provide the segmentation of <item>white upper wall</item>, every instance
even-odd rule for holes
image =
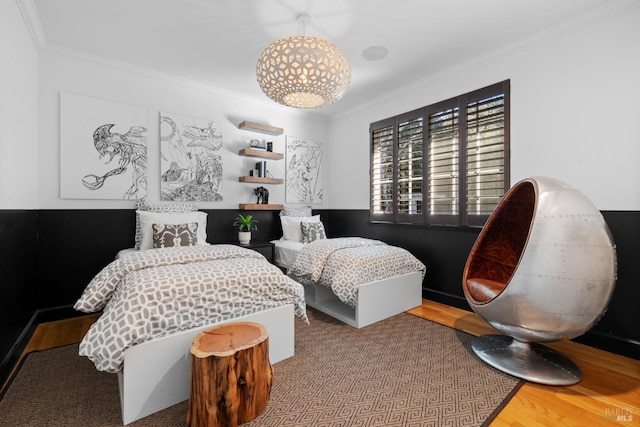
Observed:
[[[37,157],[38,153],[38,53],[32,38],[25,25],[19,9],[14,1],[0,1],[0,55],[3,59],[3,64],[0,68],[0,130],[0,203],[0,209],[37,209],[38,181]]]
[[[640,6],[624,13],[584,25],[578,23],[572,28],[539,35],[536,39],[522,41],[510,49],[479,59],[430,79],[412,85],[405,90],[331,121],[328,138],[331,144],[328,160],[332,173],[328,178],[329,207],[333,209],[369,209],[369,124],[373,122],[462,94],[509,78],[511,83],[511,184],[527,176],[545,175],[560,179],[582,191],[601,210],[640,210],[640,74]]]
[[[332,120],[329,125],[322,119],[264,103],[259,104],[231,95],[141,71],[47,49],[37,52],[15,2],[0,2],[0,53],[11,60],[11,67],[1,67],[2,87],[0,106],[3,133],[0,137],[0,209],[125,208],[135,206],[132,201],[60,199],[59,168],[59,95],[64,92],[145,107],[148,115],[149,169],[149,199],[157,201],[159,196],[159,178],[158,117],[160,111],[215,120],[222,122],[224,143],[224,202],[203,204],[204,208],[236,208],[238,203],[251,202],[253,185],[238,183],[237,176],[245,173],[253,161],[236,156],[250,133],[238,130],[236,125],[243,120],[262,122],[285,128],[285,135],[308,138],[323,143],[325,148],[324,203],[314,208],[367,209],[369,202],[369,149],[368,128],[370,123],[506,79],[511,79],[511,182],[533,175],[547,175],[562,179],[580,189],[602,210],[640,210],[640,170],[635,165],[640,156],[640,57],[637,46],[640,35],[640,6],[608,18],[544,34],[436,76],[410,85],[404,90]],[[285,203],[284,186],[270,186],[271,202]],[[284,160],[270,163],[272,175],[284,178]],[[284,151],[285,136],[275,138],[275,151]]]
[[[282,107],[265,99],[265,103],[257,103],[187,82],[124,66],[49,49],[41,51],[39,76],[40,88],[40,112],[39,209],[75,209],[130,208],[135,206],[135,201],[115,200],[76,200],[60,198],[60,93],[69,93],[124,104],[144,107],[147,112],[148,180],[148,199],[153,202],[160,199],[159,113],[163,112],[215,121],[222,126],[223,140],[223,202],[198,202],[199,207],[205,209],[237,209],[239,203],[256,203],[256,197],[252,191],[259,184],[239,183],[238,176],[248,174],[258,159],[238,156],[238,151],[246,146],[251,138],[265,139],[274,142],[274,151],[284,153],[286,136],[306,138],[326,144],[327,119],[306,115],[297,110]],[[277,137],[237,129],[238,124],[246,120],[284,128],[284,134]],[[268,185],[271,203],[293,205],[285,202],[285,185]],[[267,160],[268,169],[275,178],[285,178],[285,159],[276,161]],[[327,208],[326,196],[323,204],[313,205],[316,209]],[[90,134],[86,144],[94,144]]]

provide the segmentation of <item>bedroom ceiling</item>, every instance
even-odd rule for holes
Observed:
[[[104,60],[122,63],[255,99],[260,103],[273,104],[259,89],[255,76],[256,61],[265,47],[275,39],[302,34],[302,26],[295,19],[299,13],[306,12],[312,17],[305,34],[325,38],[341,47],[351,65],[351,85],[345,96],[335,104],[310,112],[329,117],[354,108],[373,99],[405,87],[411,83],[496,51],[516,46],[524,40],[575,25],[580,25],[608,12],[617,1],[603,0],[288,0],[19,0],[33,33],[43,48],[92,56]],[[378,60],[365,59],[362,54],[367,48],[381,46],[388,50],[387,56]]]

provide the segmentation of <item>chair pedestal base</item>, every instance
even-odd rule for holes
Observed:
[[[503,335],[484,335],[472,339],[472,349],[480,359],[497,369],[514,376],[525,380],[542,384],[560,386],[578,383],[582,377],[581,371],[576,364],[560,353],[546,346],[533,342],[529,343],[517,341],[511,337]]]

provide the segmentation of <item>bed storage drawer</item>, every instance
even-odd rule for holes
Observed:
[[[305,291],[305,298],[307,305],[323,312],[356,328],[361,328],[394,315],[422,305],[422,272],[415,272],[391,278],[359,285],[357,303],[355,308],[343,303],[333,292],[330,288],[320,285],[303,283]],[[290,276],[295,280],[296,276]]]

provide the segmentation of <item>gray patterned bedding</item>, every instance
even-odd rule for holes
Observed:
[[[80,344],[80,355],[89,357],[100,371],[117,372],[121,370],[125,349],[151,339],[292,303],[296,316],[307,322],[303,286],[281,273],[279,268],[271,264],[260,254],[252,250],[232,245],[199,245],[138,251],[123,256],[108,265],[93,278],[73,308],[88,313],[103,309],[103,313],[90,329]]]
[[[334,294],[344,303],[354,308],[356,307],[359,285],[389,278],[413,272],[420,271],[423,279],[426,272],[426,266],[405,249],[389,245],[381,241],[357,237],[319,239],[305,245],[300,249],[291,273],[304,284],[318,284],[331,288]]]

